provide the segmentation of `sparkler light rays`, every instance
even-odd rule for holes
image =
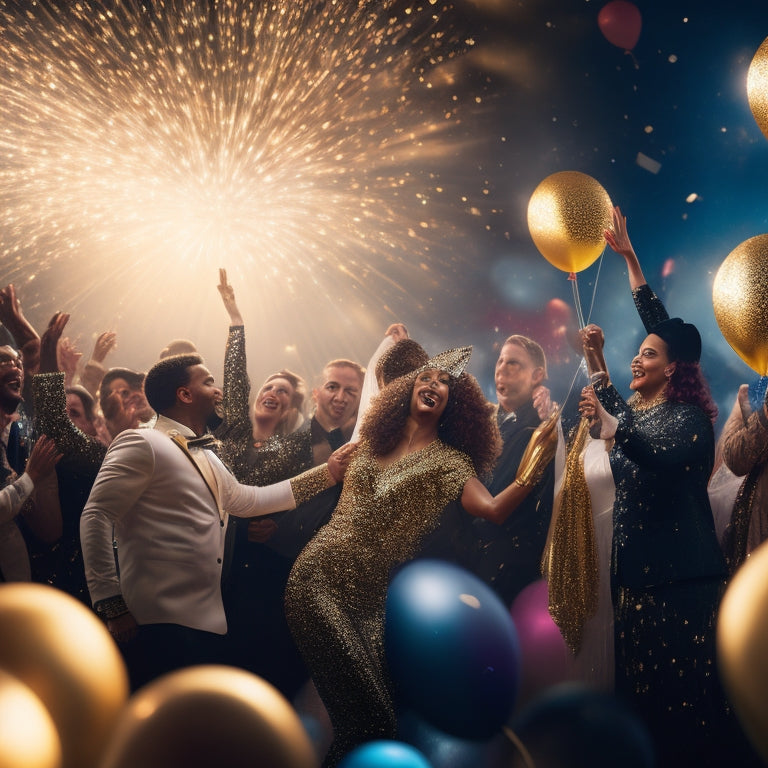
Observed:
[[[367,329],[379,334],[398,307],[428,304],[467,247],[460,223],[483,186],[462,163],[461,151],[481,138],[475,122],[483,109],[477,94],[462,95],[452,82],[459,57],[473,42],[456,26],[454,12],[432,0],[413,5],[401,2],[196,0],[39,2],[0,2],[0,261],[5,283],[14,281],[29,306],[46,316],[59,307],[87,317],[92,334],[122,315],[127,334],[148,326],[170,335],[195,336],[213,322],[218,347],[224,320],[214,288],[219,265],[227,268],[247,318],[269,326],[277,340],[315,347],[326,328],[343,302],[352,330],[365,318]],[[191,299],[214,305],[184,327],[166,321],[165,315]]]

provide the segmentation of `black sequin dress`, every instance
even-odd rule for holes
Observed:
[[[307,678],[307,672],[293,643],[284,615],[282,595],[293,561],[276,552],[267,544],[248,540],[248,520],[230,517],[228,533],[228,563],[223,588],[223,596],[228,625],[229,662],[264,677],[290,698]],[[312,452],[309,431],[295,432],[285,436],[274,436],[258,445],[254,444],[249,402],[250,386],[247,370],[244,326],[230,326],[225,355],[222,422],[215,433],[221,444],[220,455],[243,484],[263,486],[291,478],[312,467]],[[333,487],[307,503],[316,504],[339,491]]]
[[[425,537],[436,528],[445,505],[459,497],[467,480],[475,474],[469,457],[437,440],[421,450],[407,455],[382,469],[363,441],[345,475],[340,501],[329,523],[321,529],[299,555],[290,574],[286,591],[286,614],[291,629],[330,716],[334,730],[334,743],[324,765],[334,765],[347,751],[369,739],[390,739],[395,737],[395,717],[390,683],[386,669],[383,640],[385,602],[392,569],[412,559]]]
[[[626,698],[651,731],[660,766],[715,765],[735,729],[717,675],[715,636],[717,608],[725,586],[725,563],[718,543],[706,487],[714,462],[714,433],[710,419],[697,405],[668,402],[625,402],[612,385],[594,388],[605,409],[619,420],[610,460],[616,484],[611,573],[614,608],[617,694]],[[634,292],[637,307],[647,331],[667,316],[663,306],[647,285]]]

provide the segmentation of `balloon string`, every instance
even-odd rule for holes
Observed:
[[[597,270],[594,281],[592,293],[588,315],[586,319],[587,325],[590,321],[590,320],[595,301],[598,282],[600,274],[605,251],[605,249],[603,249],[598,260],[598,265]]]
[[[571,272],[568,279],[572,282],[574,296],[574,301],[576,308],[577,319],[580,329],[585,327],[589,323],[595,302],[597,287],[605,251],[603,249],[598,261],[598,266],[593,286],[591,299],[587,318],[585,323],[581,306],[576,274]],[[585,358],[581,357],[563,402],[563,408],[567,404],[579,375],[581,372],[586,377],[589,375]]]
[[[639,65],[632,51],[630,50],[625,50],[624,52],[625,54],[630,56],[634,64],[634,68],[637,70],[639,69]]]
[[[571,273],[568,280],[571,282],[578,325],[580,329],[584,327],[584,320],[581,305],[578,287],[578,280],[575,273]]]

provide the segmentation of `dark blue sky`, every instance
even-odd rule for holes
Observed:
[[[543,306],[554,295],[572,306],[571,285],[539,255],[527,231],[526,213],[529,196],[541,180],[559,170],[577,170],[595,177],[628,217],[629,232],[651,285],[664,297],[671,315],[681,315],[699,326],[705,341],[704,363],[722,411],[729,410],[738,384],[754,376],[724,341],[712,312],[712,278],[723,259],[745,239],[768,232],[765,180],[768,167],[768,142],[752,116],[747,99],[746,74],[756,50],[768,34],[768,6],[762,3],[637,2],[644,23],[632,58],[604,38],[596,21],[602,2],[536,0],[529,3],[508,3],[506,12],[485,27],[485,33],[519,52],[522,65],[505,78],[495,75],[498,126],[507,139],[491,150],[489,163],[498,167],[496,195],[508,205],[491,220],[493,236],[485,241],[486,289],[496,302],[485,329],[496,341],[520,322],[535,336],[545,336],[549,321]],[[642,330],[631,304],[622,260],[608,249],[601,268],[592,319],[607,329],[609,363],[619,384]],[[578,275],[582,305],[587,313],[597,268],[593,267]],[[656,174],[636,163],[639,152],[661,164]],[[670,259],[673,272],[664,279],[661,271]],[[566,378],[552,383],[555,390],[562,386]],[[493,332],[498,318],[504,326]]]

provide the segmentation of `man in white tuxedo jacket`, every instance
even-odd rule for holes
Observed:
[[[228,514],[250,517],[288,509],[341,479],[352,449],[345,448],[328,463],[289,481],[262,488],[240,485],[211,450],[195,446],[195,439],[205,435],[207,422],[222,394],[199,354],[190,354],[164,358],[148,372],[144,386],[148,401],[159,416],[154,427],[123,431],[110,446],[83,511],[80,530],[88,586],[94,607],[124,651],[134,689],[165,672],[197,663],[225,663],[223,639],[227,629],[221,594],[221,573]],[[113,545],[113,530],[118,552],[116,563]]]

